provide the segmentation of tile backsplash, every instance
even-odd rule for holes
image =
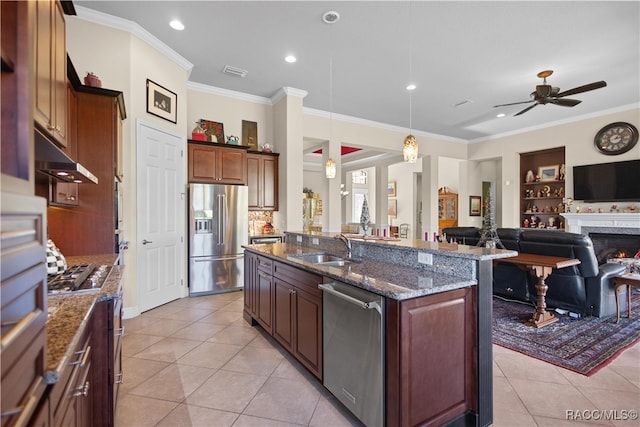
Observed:
[[[248,219],[249,221],[249,234],[252,235],[263,234],[263,228],[266,223],[270,223],[273,225],[273,211],[249,211]],[[277,232],[279,231],[274,229],[273,232]]]

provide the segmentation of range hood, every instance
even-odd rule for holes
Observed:
[[[78,162],[75,162],[36,129],[34,138],[35,152],[35,169],[40,172],[50,176],[59,181],[75,183],[87,183],[98,184],[98,178]]]

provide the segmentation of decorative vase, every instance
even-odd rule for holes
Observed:
[[[196,126],[193,130],[192,133],[192,140],[205,141],[207,141],[207,136],[204,129],[202,128],[200,120],[196,122]]]

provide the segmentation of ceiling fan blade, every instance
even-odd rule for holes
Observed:
[[[514,116],[517,116],[525,113],[533,108],[538,104],[536,103],[515,114]]]
[[[572,107],[577,105],[582,102],[581,100],[569,99],[553,99],[549,102],[556,105],[568,107]]]
[[[562,97],[572,95],[589,91],[601,88],[608,86],[605,81],[600,81],[581,86],[568,90],[558,93],[555,97]]]
[[[507,106],[522,104],[531,103],[531,102],[535,102],[535,100],[528,100],[530,101],[526,101],[511,103],[496,105],[494,105],[493,108]]]

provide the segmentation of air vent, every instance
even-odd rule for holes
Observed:
[[[237,77],[244,77],[247,75],[248,71],[235,67],[227,65],[223,68],[223,73]]]

